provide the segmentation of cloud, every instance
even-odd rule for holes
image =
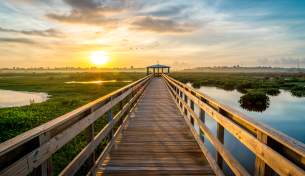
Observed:
[[[47,14],[48,19],[52,19],[60,22],[76,24],[80,24],[97,25],[103,25],[112,26],[116,24],[118,20],[114,18],[108,18],[102,15],[103,14],[98,15],[97,13],[84,13],[80,11],[74,10],[69,14],[65,15],[61,14]]]
[[[177,16],[181,15],[181,14],[189,8],[189,6],[182,4],[181,5],[177,5],[171,6],[165,8],[161,8],[157,10],[146,12],[148,13],[144,13],[144,14],[152,16],[160,17]]]
[[[36,44],[36,42],[32,40],[25,38],[0,38],[0,43],[13,43],[28,44]]]
[[[64,0],[65,3],[69,5],[72,9],[71,10],[68,14],[62,14],[50,13],[46,15],[49,19],[55,20],[60,22],[69,23],[79,24],[96,25],[102,25],[113,26],[117,24],[118,20],[117,18],[111,17],[111,16],[116,14],[126,9],[128,4],[126,0],[120,0],[112,1],[106,0],[102,1],[88,0]]]
[[[197,29],[199,27],[198,26],[192,23],[180,23],[175,21],[171,19],[157,18],[148,16],[146,17],[141,17],[136,20],[131,24],[134,28],[138,30],[155,32],[162,33],[182,33],[191,32]]]
[[[63,32],[62,34],[61,32],[54,29],[40,30],[21,30],[9,29],[0,27],[0,32],[15,33],[17,33],[26,35],[30,35],[46,37],[59,37],[63,36]]]

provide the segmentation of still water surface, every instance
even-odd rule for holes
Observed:
[[[245,114],[249,117],[268,125],[275,129],[284,133],[304,143],[305,143],[305,98],[303,97],[301,98],[292,96],[289,92],[282,90],[278,96],[269,96],[270,100],[270,106],[265,111],[261,112],[252,112],[244,109],[239,105],[239,100],[242,94],[235,90],[233,91],[228,91],[214,87],[207,87],[203,86],[197,90],[217,100],[223,104],[227,105],[234,109],[239,111]],[[230,134],[227,131],[225,134],[225,145],[233,154],[246,168],[252,174],[255,168],[253,168],[255,159],[254,155]],[[207,125],[212,131],[216,136],[216,122],[207,116],[206,121]],[[208,142],[208,147],[215,155],[215,152],[211,145]],[[198,108],[195,109],[199,112]]]
[[[1,90],[0,88],[0,108],[11,107],[17,107],[22,106],[29,105],[33,103],[39,103],[43,102],[47,100],[49,96],[47,93],[35,92],[14,91],[10,90]]]

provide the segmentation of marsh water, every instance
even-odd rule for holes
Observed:
[[[11,107],[17,107],[22,106],[29,105],[33,103],[40,103],[47,100],[49,96],[47,93],[37,92],[29,92],[19,91],[5,90],[1,90],[0,88],[0,108]]]
[[[273,128],[286,134],[304,143],[305,143],[305,98],[295,97],[290,94],[290,92],[282,90],[280,94],[276,96],[269,96],[270,100],[270,105],[265,111],[261,112],[255,112],[244,109],[240,106],[239,102],[240,96],[244,95],[235,90],[231,91],[228,91],[214,87],[207,87],[203,86],[197,90],[217,100],[223,104],[227,105],[234,109],[239,111],[245,114],[249,117],[268,125]],[[227,132],[225,132],[225,145],[233,154],[246,168],[251,174],[254,170],[254,164],[255,158],[253,154],[238,141],[232,136]],[[216,124],[207,114],[206,122],[207,126],[211,129],[214,134],[216,134]],[[214,150],[208,142],[208,148],[215,154]]]

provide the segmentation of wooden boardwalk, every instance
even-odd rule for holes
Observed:
[[[171,96],[169,91],[162,78],[153,78],[149,84],[129,118],[121,133],[117,138],[114,145],[103,162],[98,168],[97,175],[184,175],[214,175],[213,171],[201,151],[190,130]]]
[[[17,136],[0,144],[0,176],[55,175],[52,162],[57,151],[68,144],[76,144],[70,142],[81,134],[86,134],[87,145],[56,175],[66,176],[75,175],[82,168],[81,172],[87,172],[87,175],[213,175],[224,176],[224,162],[236,176],[262,175],[305,176],[305,144],[296,140],[231,108],[190,87],[167,75],[162,74],[160,79],[159,74],[148,75],[134,82],[61,116]],[[224,137],[225,131],[229,133],[255,156],[255,161],[251,164],[254,172],[250,172],[244,168],[245,164],[238,161],[230,150],[226,148]],[[217,124],[217,132],[215,136],[205,123],[206,114]],[[102,129],[95,128],[98,119],[102,119],[108,122]],[[206,145],[207,140],[215,149],[214,158]],[[108,143],[101,153],[99,147],[104,142]],[[114,114],[113,110],[120,107],[120,111]],[[199,108],[199,112],[195,112],[195,107]],[[181,111],[187,116],[182,117]],[[204,134],[204,141],[200,138]]]

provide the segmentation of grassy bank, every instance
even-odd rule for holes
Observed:
[[[45,102],[37,104],[33,104],[28,106],[9,108],[4,108],[0,109],[0,143],[15,136],[23,132],[31,129],[39,125],[66,113],[89,102],[128,84],[128,82],[119,82],[120,81],[134,81],[144,76],[144,73],[38,73],[10,73],[6,74],[0,74],[0,89],[25,91],[44,92],[48,93],[51,97]],[[54,155],[53,160],[55,175],[87,144],[83,134],[80,134],[66,146]],[[111,82],[99,84],[65,84],[65,82],[74,81],[93,81],[96,80],[117,80],[118,82]],[[105,125],[106,121],[102,119],[95,125],[99,130]]]

